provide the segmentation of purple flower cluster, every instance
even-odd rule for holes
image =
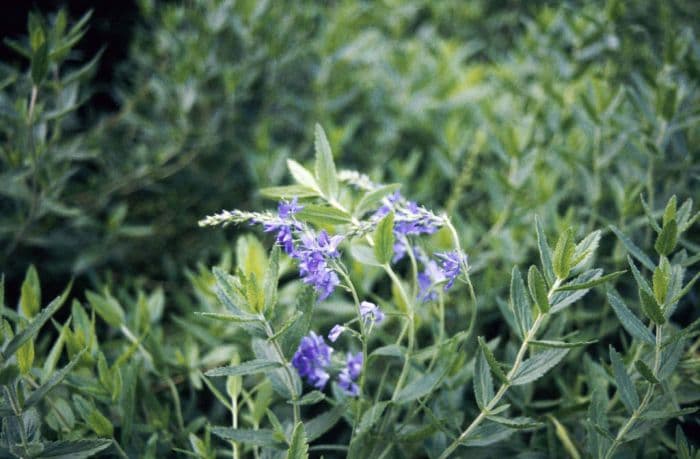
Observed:
[[[283,247],[284,251],[291,256],[294,252],[294,245],[293,230],[297,231],[301,230],[301,224],[294,219],[294,215],[304,207],[297,204],[299,199],[295,197],[291,202],[281,201],[278,206],[278,214],[279,218],[271,222],[264,222],[263,227],[265,232],[270,232],[277,231],[276,243]]]
[[[462,264],[466,265],[467,259],[467,255],[455,250],[448,252],[436,253],[435,255],[442,260],[441,267],[442,272],[448,281],[445,286],[445,290],[450,289],[461,272]]]
[[[312,332],[307,336],[302,339],[298,348],[293,357],[292,364],[296,369],[300,376],[304,378],[311,384],[318,389],[323,389],[330,377],[326,369],[330,365],[330,361],[332,350],[325,342],[323,338]]]
[[[346,365],[340,372],[338,376],[338,385],[348,396],[359,396],[359,387],[355,382],[360,375],[363,362],[363,354],[359,352],[353,356],[352,354],[348,354],[347,358]]]
[[[419,290],[418,299],[425,301],[430,301],[437,298],[437,293],[432,290],[432,286],[438,283],[446,281],[444,289],[446,291],[452,287],[455,281],[462,271],[462,266],[466,264],[467,259],[466,255],[456,250],[448,252],[436,253],[435,256],[441,261],[440,264],[424,255],[418,257],[424,266],[424,271],[418,274],[418,278]]]

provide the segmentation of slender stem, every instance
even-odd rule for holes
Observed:
[[[507,382],[504,382],[494,396],[462,434],[448,446],[439,457],[441,459],[447,458],[460,444],[465,439],[477,428],[486,417],[491,410],[495,408],[510,387],[512,379],[520,368],[528,348],[529,344],[535,337],[546,316],[540,313],[526,334],[516,356],[514,363],[507,375]],[[552,286],[548,293],[548,299],[551,301],[552,296],[561,283],[562,279],[557,279]]]
[[[402,387],[407,376],[410,364],[410,357],[413,351],[415,340],[415,326],[413,304],[408,297],[400,280],[389,264],[388,263],[384,265],[384,269],[397,287],[406,307],[408,316],[408,344],[407,351],[402,369],[391,399],[393,401],[397,398],[398,394]]]
[[[298,397],[294,385],[294,377],[290,369],[290,365],[285,356],[279,344],[276,339],[272,339],[271,341],[276,352],[283,365],[284,370],[287,377],[288,388],[292,397],[292,401],[296,401]],[[298,423],[300,420],[300,409],[298,403],[293,403],[294,424]],[[275,335],[267,320],[263,320],[264,327],[268,338],[272,338]]]
[[[655,388],[655,384],[650,382],[648,386],[645,394],[639,406],[634,411],[628,420],[620,429],[609,449],[604,457],[606,459],[610,459],[616,450],[623,441],[624,437],[637,421],[649,404],[654,393]],[[662,325],[656,325],[656,333],[654,363],[653,374],[657,376],[660,366],[660,361],[662,338]]]
[[[237,430],[238,426],[238,396],[232,393],[231,396],[231,402],[232,424],[232,428]],[[232,440],[232,459],[239,459],[240,455],[238,442]]]

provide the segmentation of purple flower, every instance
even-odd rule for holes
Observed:
[[[346,329],[343,326],[336,324],[331,330],[328,335],[328,339],[332,342],[335,342],[344,331]]]
[[[286,200],[282,200],[278,205],[278,213],[280,218],[284,219],[288,219],[301,210],[303,206],[298,205],[298,198],[294,197],[291,202],[287,202]]]
[[[340,283],[338,276],[329,265],[328,260],[336,258],[340,255],[337,248],[342,239],[341,235],[330,237],[326,231],[322,230],[317,234],[311,231],[306,232],[301,238],[301,244],[291,255],[299,261],[299,269],[303,282],[314,286],[315,290],[319,293],[319,299],[322,300],[326,299]]]
[[[445,277],[443,273],[436,262],[426,257],[422,257],[421,260],[423,262],[425,270],[418,275],[418,280],[419,288],[418,299],[425,301],[431,301],[437,299],[437,293],[431,290],[431,287],[435,284],[444,281]]]
[[[359,307],[361,316],[363,320],[374,320],[375,323],[379,324],[384,320],[385,316],[383,312],[373,303],[366,301],[361,302]]]
[[[323,389],[329,378],[329,374],[325,370],[330,364],[330,359],[332,350],[325,342],[323,338],[312,332],[307,336],[302,339],[298,348],[293,357],[292,364],[295,368],[301,377],[305,378],[308,382],[318,389]]]
[[[348,353],[346,367],[344,367],[338,375],[338,384],[345,393],[350,396],[359,396],[359,387],[355,382],[358,378],[361,372],[363,361],[363,354],[360,352],[354,355]]]
[[[300,230],[301,226],[292,216],[304,207],[298,205],[298,198],[295,197],[291,202],[281,201],[278,206],[278,213],[279,219],[273,222],[264,223],[263,227],[265,232],[270,232],[277,231],[276,243],[283,247],[284,251],[289,255],[293,255],[294,251],[294,247],[293,230]]]
[[[448,281],[445,286],[445,290],[450,289],[461,272],[462,264],[466,264],[467,259],[466,255],[456,250],[448,252],[438,253],[434,254],[442,260],[441,265],[441,272]]]

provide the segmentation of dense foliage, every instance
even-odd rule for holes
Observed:
[[[327,457],[698,457],[696,407],[700,398],[698,295],[700,168],[700,74],[699,7],[694,1],[582,2],[557,6],[484,1],[286,2],[233,1],[142,2],[130,49],[111,90],[119,110],[102,114],[90,105],[98,83],[91,78],[101,58],[75,51],[92,17],[71,18],[64,12],[29,15],[27,37],[8,37],[4,42],[27,61],[24,68],[0,63],[0,262],[5,276],[0,288],[0,457],[142,456]]]

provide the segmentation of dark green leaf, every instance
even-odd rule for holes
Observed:
[[[555,340],[531,340],[530,343],[531,345],[551,348],[571,348],[580,347],[595,343],[599,340],[580,341],[572,342],[567,342]]]
[[[329,430],[340,420],[346,408],[344,404],[339,404],[328,411],[316,417],[305,423],[305,425],[307,436],[307,441],[312,442]]]
[[[65,366],[61,370],[54,372],[48,380],[31,393],[25,402],[25,408],[29,408],[38,404],[48,393],[52,389],[62,381],[79,361],[85,352],[85,350],[82,350]]]
[[[388,401],[381,401],[376,403],[375,403],[363,413],[359,424],[357,428],[357,433],[359,434],[367,432],[371,429],[382,416],[386,408],[390,402]]]
[[[259,359],[255,359],[233,366],[221,367],[210,370],[205,373],[206,376],[214,377],[221,376],[240,376],[260,373],[279,368],[283,366],[281,363],[273,361]]]
[[[86,439],[85,440],[61,441],[44,443],[44,448],[40,455],[41,458],[50,459],[79,459],[91,457],[112,445],[112,440],[108,439],[94,439],[90,440]]]
[[[495,376],[503,383],[508,383],[508,379],[506,374],[501,367],[491,350],[487,345],[483,337],[478,337],[478,342],[481,349],[488,365]]]
[[[542,377],[551,369],[559,363],[568,353],[568,349],[548,349],[534,354],[531,358],[524,360],[515,374],[511,383],[516,386],[526,384],[534,381]]]
[[[626,236],[614,225],[610,225],[610,229],[615,233],[630,254],[644,265],[647,269],[652,270],[654,269],[654,264],[648,256]]]
[[[532,326],[532,314],[530,302],[525,289],[525,285],[519,270],[515,266],[512,271],[510,289],[510,304],[515,318],[519,326],[520,336],[522,339]]]
[[[672,252],[676,245],[678,236],[678,228],[675,218],[663,226],[661,233],[658,234],[654,247],[656,251],[659,255],[666,256]]]
[[[315,390],[306,394],[302,397],[296,401],[289,400],[288,403],[298,405],[312,405],[318,403],[326,399],[324,393],[317,390]]]
[[[530,429],[542,427],[543,423],[537,421],[531,418],[527,417],[520,417],[508,418],[499,416],[489,415],[486,418],[492,421],[503,425],[513,429]]]
[[[308,450],[308,444],[304,427],[303,422],[298,422],[295,426],[292,435],[292,439],[287,454],[287,459],[304,459],[309,457]]]
[[[39,86],[43,81],[48,71],[49,61],[48,43],[44,42],[39,48],[34,51],[31,61],[31,75],[32,81],[35,86]]]
[[[639,360],[635,360],[635,366],[639,373],[649,382],[653,384],[660,384],[660,381],[654,376],[653,372],[643,361],[638,359]]]
[[[443,379],[448,369],[447,367],[438,366],[431,372],[415,378],[410,381],[398,394],[394,402],[400,404],[411,402],[428,394],[435,390]]]
[[[489,368],[483,353],[483,351],[477,353],[474,369],[474,382],[473,382],[475,397],[477,404],[482,411],[484,410],[494,396],[493,382]]]
[[[487,446],[504,440],[511,436],[516,430],[502,424],[493,422],[487,422],[482,424],[472,431],[473,432],[460,443],[465,446]]]
[[[622,299],[614,292],[609,292],[607,295],[608,301],[624,328],[634,337],[649,344],[655,344],[655,337],[634,314],[629,309],[624,303]]]
[[[563,291],[573,291],[578,290],[589,289],[593,287],[615,279],[627,271],[618,271],[603,276],[595,278],[589,281],[577,283],[573,282],[557,288],[556,292]]]
[[[659,325],[663,324],[666,320],[661,309],[656,300],[653,296],[648,295],[644,290],[640,289],[638,292],[640,300],[641,308],[644,314],[651,320],[655,323]]]
[[[611,345],[610,347],[610,357],[613,371],[619,395],[621,400],[629,413],[630,415],[638,408],[640,403],[638,395],[634,386],[627,372],[620,356]]]
[[[216,426],[211,428],[211,432],[225,440],[238,442],[251,445],[276,448],[279,449],[284,448],[284,444],[280,441],[273,430],[269,429],[260,429],[256,430],[248,429],[236,429],[225,427]]]

